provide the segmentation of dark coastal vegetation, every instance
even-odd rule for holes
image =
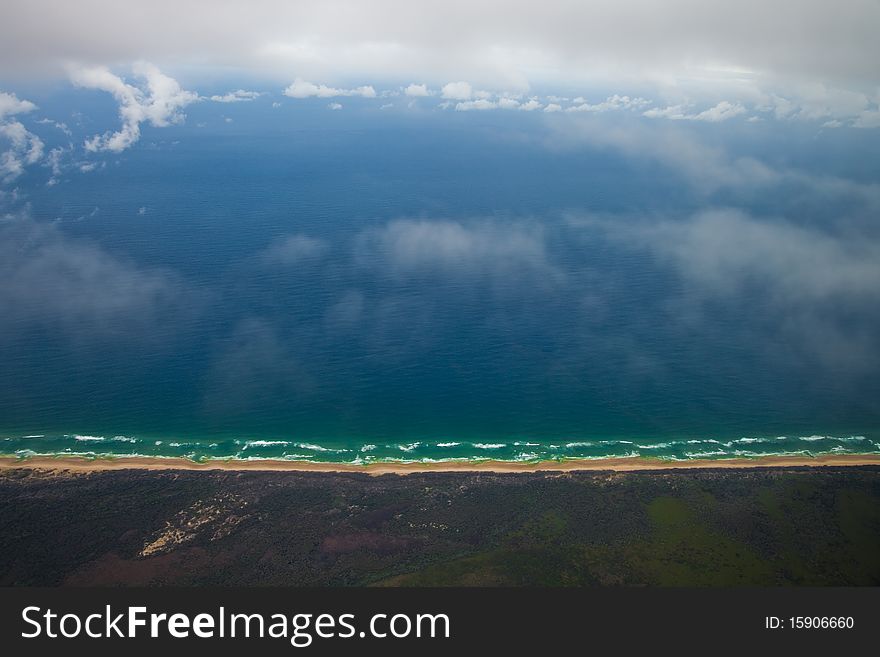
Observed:
[[[794,468],[617,473],[529,474],[433,473],[371,477],[357,474],[309,473],[126,471],[79,473],[16,469],[0,472],[0,586],[135,585],[619,586],[880,585],[880,467]]]

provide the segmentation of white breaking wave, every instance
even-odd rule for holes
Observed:
[[[284,445],[288,445],[291,443],[287,441],[277,440],[253,440],[251,441],[246,441],[246,442],[242,450],[246,450],[250,447],[264,447]]]
[[[297,454],[283,452],[275,459],[324,461],[337,459],[330,455],[350,453],[342,459],[349,463],[353,457],[360,463],[384,461],[429,462],[452,460],[484,460],[496,458],[513,461],[548,460],[567,458],[602,459],[640,456],[678,461],[703,458],[719,459],[740,457],[755,458],[783,455],[802,455],[813,457],[823,454],[859,453],[872,454],[880,451],[880,441],[860,435],[836,436],[815,433],[811,435],[748,435],[736,438],[682,438],[652,444],[651,439],[663,440],[661,436],[629,436],[634,440],[610,439],[573,440],[559,444],[528,441],[521,438],[510,443],[457,441],[448,439],[444,442],[414,442],[407,444],[386,443],[380,455],[373,454],[381,448],[376,444],[355,445],[348,449],[311,443],[296,443],[295,440],[234,440],[239,447],[234,455],[222,457],[248,459],[259,448],[295,446]],[[50,450],[6,448],[7,453],[22,456],[80,455],[90,457],[113,456],[132,456],[123,452],[134,447],[113,447],[121,443],[153,443],[162,454],[144,455],[151,458],[195,458],[208,453],[216,454],[228,444],[215,442],[208,445],[200,440],[174,442],[122,435],[49,434],[49,441],[62,437],[77,444],[91,443],[94,451],[81,451],[75,446]],[[459,448],[455,453],[471,451],[469,455],[456,458],[419,458],[412,452],[433,449]],[[37,439],[46,438],[46,434],[32,434],[15,438],[1,438],[5,442],[19,440],[22,448],[31,448],[41,444]],[[386,449],[407,453],[400,459],[388,458]],[[487,452],[505,449],[512,451],[492,454]],[[191,454],[183,454],[185,446]]]
[[[296,443],[295,446],[301,449],[320,452],[324,452],[341,453],[348,452],[351,450],[345,449],[335,449],[329,448],[314,444],[308,443]]]

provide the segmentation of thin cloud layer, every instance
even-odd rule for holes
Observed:
[[[680,220],[648,218],[575,218],[572,224],[591,231],[598,230],[617,242],[648,251],[675,268],[685,285],[683,296],[672,307],[679,321],[690,321],[704,312],[716,312],[718,308],[745,314],[742,321],[756,323],[775,340],[792,343],[808,363],[819,364],[831,371],[843,371],[852,374],[872,374],[880,364],[880,343],[874,330],[880,318],[880,242],[870,232],[853,234],[804,226],[779,217],[757,217],[735,209],[711,209]]]
[[[19,334],[23,329],[54,332],[67,340],[78,343],[115,338],[122,340],[147,340],[164,324],[167,328],[173,326],[173,319],[191,315],[194,299],[173,275],[160,270],[142,270],[87,241],[68,238],[56,227],[37,222],[24,215],[5,219],[0,225],[0,305],[4,310],[0,319],[0,334],[7,337]]]
[[[300,71],[304,77],[344,79],[347,75],[407,79],[429,75],[432,80],[471,79],[482,85],[506,87],[563,79],[582,79],[585,71],[605,79],[735,78],[751,73],[795,80],[822,80],[841,87],[876,86],[880,46],[876,37],[880,4],[858,0],[780,0],[776,2],[701,3],[691,1],[609,0],[581,3],[556,0],[540,3],[494,0],[405,3],[394,0],[380,0],[366,5],[355,0],[310,0],[294,3],[272,0],[246,4],[197,0],[183,4],[166,0],[86,1],[73,4],[41,0],[10,0],[4,4],[4,20],[0,29],[0,60],[7,71],[50,70],[71,59],[92,65],[145,58],[213,66],[233,66],[254,71]],[[121,39],[119,25],[127,26]]]
[[[291,266],[320,258],[324,254],[328,247],[327,243],[323,240],[300,234],[286,236],[276,241],[263,252],[262,259],[268,264]]]
[[[523,223],[499,223],[486,220],[467,222],[440,220],[394,220],[380,229],[368,229],[359,237],[356,249],[356,258],[361,264],[379,268],[397,276],[437,273],[456,276],[471,276],[477,274],[508,276],[531,276],[536,274],[547,282],[553,282],[559,274],[548,260],[542,228],[538,225]]]

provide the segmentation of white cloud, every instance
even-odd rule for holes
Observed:
[[[65,149],[58,147],[50,149],[46,159],[46,164],[50,169],[52,173],[53,179],[61,175],[62,171],[62,166],[61,162],[65,152]],[[55,184],[54,182],[50,181],[50,184]]]
[[[745,107],[738,103],[731,103],[727,101],[722,101],[713,107],[703,111],[694,116],[694,120],[713,122],[721,122],[740,115],[747,111]]]
[[[519,106],[519,110],[524,111],[533,111],[541,109],[543,106],[537,99],[531,98],[526,102]]]
[[[11,116],[16,114],[29,112],[36,109],[36,105],[28,100],[20,100],[14,93],[0,92],[0,119],[4,119],[7,116]]]
[[[664,108],[652,108],[644,112],[643,115],[650,118],[664,118],[672,120],[689,120],[711,122],[721,122],[743,114],[747,111],[743,105],[726,101],[722,101],[713,107],[697,113],[690,112],[688,108],[682,105],[669,106]]]
[[[565,111],[572,112],[602,112],[627,109],[631,110],[640,108],[651,103],[649,101],[640,97],[632,98],[626,95],[615,94],[596,104],[589,104],[582,98],[576,98],[573,102],[577,104],[570,107]]]
[[[472,99],[473,93],[472,86],[467,82],[461,81],[459,82],[449,82],[442,87],[441,94],[442,98],[450,100],[460,100],[464,101]]]
[[[518,100],[505,97],[501,97],[497,102],[498,107],[502,109],[520,109],[520,103]]]
[[[76,86],[104,91],[113,95],[118,104],[122,127],[119,131],[95,136],[85,142],[85,149],[94,152],[101,151],[120,152],[137,142],[140,137],[140,127],[145,121],[156,127],[164,127],[184,120],[183,108],[199,99],[198,94],[182,89],[176,80],[164,74],[154,65],[144,62],[138,62],[132,68],[133,73],[141,82],[140,86],[130,85],[104,67],[71,69],[70,79]]]
[[[652,108],[645,111],[643,115],[650,118],[665,118],[673,120],[683,120],[689,117],[687,112],[687,108],[682,105],[676,105],[663,108]]]
[[[0,154],[0,181],[10,183],[24,173],[25,167],[39,161],[43,155],[44,145],[41,139],[34,134],[28,131],[22,123],[16,120],[4,120],[17,114],[30,112],[36,108],[35,104],[26,100],[21,100],[14,94],[0,92],[0,142],[8,142],[9,148]]]
[[[376,98],[377,95],[375,89],[370,85],[366,85],[355,88],[350,95],[359,96],[366,98]]]
[[[548,113],[559,112],[563,110],[560,104],[554,103],[550,103],[545,106],[543,111]]]
[[[335,111],[341,110],[343,107],[343,105],[337,102],[332,102],[328,104],[328,108]]]
[[[37,136],[30,132],[20,122],[12,121],[0,125],[0,137],[6,138],[11,144],[11,149],[4,154],[4,157],[11,154],[15,157],[20,158],[24,165],[28,165],[33,164],[40,160],[43,154],[43,143]]]
[[[405,88],[404,92],[406,96],[415,97],[427,97],[431,95],[431,93],[426,84],[421,84],[411,83]]]
[[[489,110],[498,108],[498,104],[492,101],[484,99],[479,99],[477,100],[460,102],[455,105],[455,110],[458,111],[481,110]]]
[[[303,99],[312,97],[323,98],[332,98],[342,96],[360,96],[366,98],[375,98],[377,95],[375,89],[371,86],[362,86],[352,89],[335,88],[322,84],[317,84],[304,80],[300,78],[296,78],[294,82],[283,91],[284,95],[292,98]]]
[[[302,99],[312,97],[317,97],[326,98],[339,96],[344,94],[343,90],[330,87],[323,85],[318,85],[298,78],[283,91],[284,95],[293,98]]]
[[[244,90],[240,89],[235,91],[229,92],[223,95],[212,95],[209,99],[214,102],[226,103],[243,102],[251,101],[261,96],[260,92]]]

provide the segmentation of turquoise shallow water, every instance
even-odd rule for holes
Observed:
[[[36,435],[0,438],[1,452],[23,458],[40,455],[76,455],[89,458],[136,456],[187,458],[196,461],[211,459],[265,459],[362,464],[385,461],[410,462],[430,462],[460,460],[550,461],[554,460],[638,457],[674,460],[742,458],[783,455],[818,456],[828,454],[880,454],[880,443],[865,436],[744,437],[728,440],[710,438],[663,441],[612,439],[558,441],[543,443],[525,440],[513,440],[505,442],[434,441],[359,443],[355,441],[327,443],[305,442],[288,439],[226,439],[214,441],[193,439],[158,439],[118,435],[99,436],[74,434],[57,436]]]

